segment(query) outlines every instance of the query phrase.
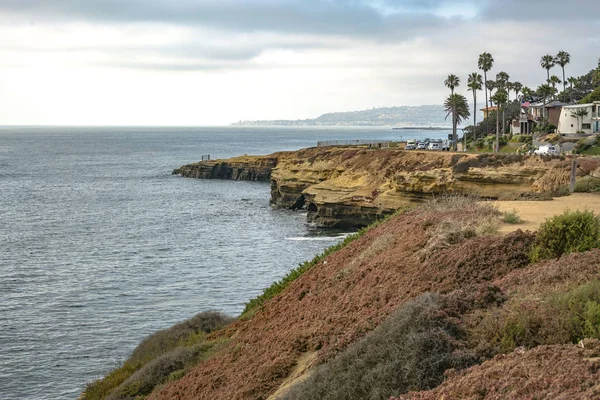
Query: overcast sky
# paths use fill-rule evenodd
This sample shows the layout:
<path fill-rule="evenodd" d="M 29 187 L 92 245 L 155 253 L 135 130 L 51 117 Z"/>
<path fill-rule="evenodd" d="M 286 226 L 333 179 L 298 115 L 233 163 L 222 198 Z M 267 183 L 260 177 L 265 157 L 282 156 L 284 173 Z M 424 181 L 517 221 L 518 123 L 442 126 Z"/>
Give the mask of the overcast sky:
<path fill-rule="evenodd" d="M 539 64 L 540 56 L 567 50 L 573 61 L 567 67 L 567 77 L 580 75 L 595 67 L 600 53 L 600 1 L 575 0 L 464 0 L 45 0 L 0 0 L 0 124 L 139 125 L 215 125 L 250 119 L 310 119 L 326 112 L 347 111 L 384 106 L 441 104 L 448 93 L 442 82 L 452 72 L 465 81 L 468 73 L 477 71 L 477 56 L 484 51 L 492 53 L 496 61 L 492 72 L 506 71 L 511 78 L 535 89 L 546 76 Z M 472 98 L 463 85 L 458 91 Z M 559 67 L 551 72 L 561 76 Z"/>

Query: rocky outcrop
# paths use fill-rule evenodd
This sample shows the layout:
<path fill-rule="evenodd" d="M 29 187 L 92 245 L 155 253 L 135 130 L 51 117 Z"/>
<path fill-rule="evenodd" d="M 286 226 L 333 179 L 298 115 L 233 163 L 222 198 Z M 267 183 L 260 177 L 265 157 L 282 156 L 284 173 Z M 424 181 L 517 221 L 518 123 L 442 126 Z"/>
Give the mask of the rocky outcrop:
<path fill-rule="evenodd" d="M 227 160 L 209 160 L 183 166 L 173 171 L 173 174 L 180 175 L 186 177 L 202 179 L 219 179 L 234 180 L 257 181 L 269 181 L 271 177 L 271 172 L 277 164 L 278 156 L 274 155 L 272 156 L 243 156 L 234 158 Z"/>
<path fill-rule="evenodd" d="M 371 149 L 356 147 L 322 147 L 304 149 L 294 152 L 280 152 L 267 156 L 239 157 L 228 160 L 209 161 L 182 167 L 174 172 L 184 176 L 209 179 L 271 180 L 271 202 L 273 206 L 294 209 L 307 209 L 309 221 L 323 227 L 359 227 L 366 226 L 377 218 L 441 193 L 454 192 L 467 193 L 492 199 L 525 193 L 553 192 L 567 187 L 570 176 L 571 160 L 559 157 L 547 157 L 495 154 L 472 154 L 437 152 L 404 151 L 397 149 Z M 581 163 L 579 175 L 599 167 L 600 160 L 588 160 Z"/>

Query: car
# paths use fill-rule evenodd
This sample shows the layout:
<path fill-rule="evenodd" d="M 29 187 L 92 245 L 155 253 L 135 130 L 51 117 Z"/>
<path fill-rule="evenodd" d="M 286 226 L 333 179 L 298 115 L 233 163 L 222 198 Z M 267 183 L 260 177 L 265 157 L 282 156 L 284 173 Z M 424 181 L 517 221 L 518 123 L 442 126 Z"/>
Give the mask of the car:
<path fill-rule="evenodd" d="M 441 150 L 441 145 L 438 143 L 433 142 L 429 144 L 428 149 L 430 150 L 437 151 Z"/>
<path fill-rule="evenodd" d="M 405 146 L 405 150 L 415 150 L 416 148 L 417 147 L 413 144 L 408 144 Z"/>
<path fill-rule="evenodd" d="M 418 143 L 417 147 L 416 148 L 416 149 L 421 150 L 427 149 L 426 148 L 426 144 L 424 142 Z"/>
<path fill-rule="evenodd" d="M 536 150 L 534 152 L 535 155 L 559 155 L 560 153 L 560 148 L 557 146 L 549 145 L 547 146 L 541 146 Z"/>

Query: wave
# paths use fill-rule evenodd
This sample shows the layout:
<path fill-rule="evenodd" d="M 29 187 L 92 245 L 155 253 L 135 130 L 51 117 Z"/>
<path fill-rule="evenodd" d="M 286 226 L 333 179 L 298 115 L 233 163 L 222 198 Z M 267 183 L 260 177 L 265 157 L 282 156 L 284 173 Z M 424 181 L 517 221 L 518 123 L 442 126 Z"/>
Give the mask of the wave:
<path fill-rule="evenodd" d="M 285 240 L 296 241 L 337 241 L 346 238 L 351 233 L 343 233 L 345 234 L 341 234 L 334 236 L 325 236 L 293 237 L 285 238 Z"/>

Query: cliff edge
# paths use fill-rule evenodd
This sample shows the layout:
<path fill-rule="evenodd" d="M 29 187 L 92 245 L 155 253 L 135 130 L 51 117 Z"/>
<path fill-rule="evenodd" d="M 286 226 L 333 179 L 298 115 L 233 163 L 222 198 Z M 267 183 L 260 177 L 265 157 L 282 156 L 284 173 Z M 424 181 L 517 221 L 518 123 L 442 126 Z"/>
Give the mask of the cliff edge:
<path fill-rule="evenodd" d="M 273 153 L 267 156 L 245 156 L 224 160 L 211 160 L 183 166 L 172 172 L 181 176 L 205 179 L 225 179 L 263 181 L 271 181 L 271 202 L 273 206 L 294 209 L 307 209 L 308 220 L 322 227 L 351 228 L 367 226 L 379 217 L 390 214 L 402 207 L 423 201 L 437 194 L 450 192 L 467 193 L 482 197 L 495 199 L 533 193 L 555 192 L 567 188 L 570 178 L 571 160 L 567 158 L 495 154 L 476 154 L 412 151 L 396 149 L 372 149 L 357 147 L 341 147 L 334 146 L 302 149 L 298 151 Z M 600 164 L 598 160 L 581 160 L 578 174 L 583 175 L 597 168 Z"/>

